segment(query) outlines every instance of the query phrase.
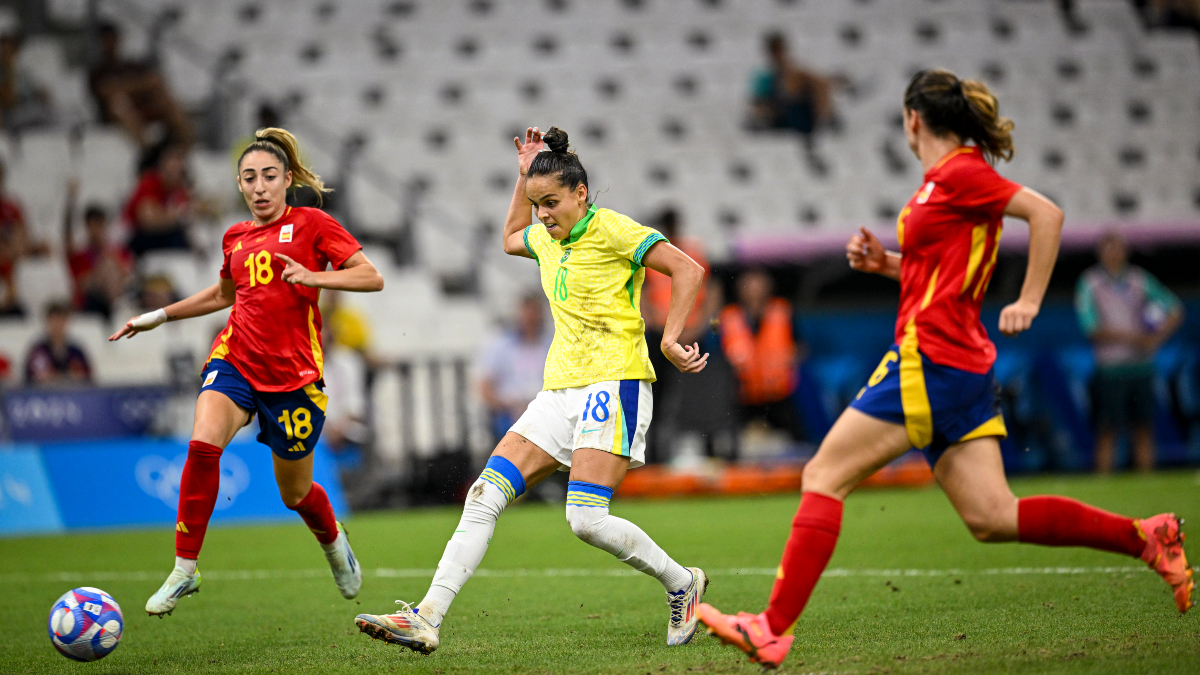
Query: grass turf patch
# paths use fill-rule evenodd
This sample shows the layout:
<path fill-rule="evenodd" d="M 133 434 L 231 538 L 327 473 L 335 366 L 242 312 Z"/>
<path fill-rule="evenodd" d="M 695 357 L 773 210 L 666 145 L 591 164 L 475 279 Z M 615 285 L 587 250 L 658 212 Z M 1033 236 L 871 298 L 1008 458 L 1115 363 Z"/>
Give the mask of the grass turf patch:
<path fill-rule="evenodd" d="M 433 569 L 460 513 L 456 508 L 356 515 L 348 524 L 356 552 L 367 573 L 357 602 L 340 598 L 312 536 L 301 524 L 215 528 L 208 533 L 201 569 L 207 575 L 201 594 L 183 600 L 173 617 L 147 618 L 141 608 L 173 564 L 173 531 L 137 531 L 0 540 L 0 586 L 5 598 L 0 615 L 13 632 L 0 655 L 0 672 L 191 673 L 610 673 L 757 672 L 742 654 L 702 635 L 686 648 L 665 647 L 666 608 L 661 586 L 573 538 L 560 506 L 519 505 L 503 515 L 481 572 L 463 590 L 442 627 L 442 647 L 430 658 L 372 641 L 353 627 L 356 612 L 390 613 L 394 599 L 421 600 Z M 820 582 L 796 630 L 796 646 L 781 672 L 880 673 L 1083 673 L 1194 672 L 1200 669 L 1200 615 L 1177 616 L 1167 586 L 1135 560 L 1089 550 L 975 543 L 938 489 L 862 491 L 847 499 L 843 532 L 828 575 Z M 710 569 L 714 578 L 706 600 L 726 611 L 764 608 L 798 495 L 753 498 L 615 502 L 614 513 L 638 523 L 681 563 Z M 1149 476 L 1044 478 L 1013 481 L 1018 495 L 1059 493 L 1138 517 L 1173 509 L 1183 517 L 1200 517 L 1200 487 L 1192 471 Z M 59 594 L 80 585 L 99 585 L 123 604 L 127 628 L 120 647 L 108 658 L 88 666 L 69 662 L 54 651 L 45 635 L 46 615 Z"/>

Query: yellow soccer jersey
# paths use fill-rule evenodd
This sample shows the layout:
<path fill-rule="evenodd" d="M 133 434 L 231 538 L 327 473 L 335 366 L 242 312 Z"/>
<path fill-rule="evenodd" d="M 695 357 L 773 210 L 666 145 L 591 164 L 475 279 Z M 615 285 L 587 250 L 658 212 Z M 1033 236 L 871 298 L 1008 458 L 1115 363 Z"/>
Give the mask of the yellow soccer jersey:
<path fill-rule="evenodd" d="M 656 380 L 649 357 L 640 310 L 641 289 L 645 276 L 642 258 L 652 245 L 667 238 L 656 231 L 613 211 L 592 205 L 583 219 L 573 227 L 569 238 L 560 241 L 553 239 L 539 222 L 524 230 L 525 247 L 539 264 L 542 286 L 549 300 L 555 325 L 555 334 L 545 365 L 544 390 L 579 387 L 610 380 Z"/>

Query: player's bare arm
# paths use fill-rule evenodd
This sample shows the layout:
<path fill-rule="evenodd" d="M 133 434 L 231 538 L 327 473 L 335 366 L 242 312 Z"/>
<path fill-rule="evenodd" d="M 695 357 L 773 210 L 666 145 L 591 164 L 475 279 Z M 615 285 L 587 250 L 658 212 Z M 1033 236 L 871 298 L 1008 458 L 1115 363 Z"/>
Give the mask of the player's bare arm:
<path fill-rule="evenodd" d="M 524 144 L 519 138 L 513 138 L 518 154 L 518 163 L 519 173 L 505 223 L 502 239 L 503 250 L 509 255 L 531 257 L 524 243 L 523 232 L 531 223 L 531 204 L 526 192 L 526 175 L 533 160 L 545 147 L 540 130 L 535 127 L 527 128 Z"/>
<path fill-rule="evenodd" d="M 698 344 L 680 345 L 678 340 L 704 281 L 704 268 L 676 247 L 664 241 L 652 245 L 643 258 L 644 265 L 671 278 L 671 300 L 661 345 L 662 352 L 676 368 L 685 373 L 697 373 L 703 370 L 707 363 L 708 353 L 701 355 Z"/>
<path fill-rule="evenodd" d="M 317 271 L 310 270 L 285 254 L 279 253 L 276 256 L 286 264 L 281 276 L 284 282 L 308 287 L 356 292 L 376 292 L 384 289 L 384 281 L 382 276 L 360 249 L 344 262 L 339 270 Z"/>
<path fill-rule="evenodd" d="M 108 338 L 110 342 L 124 337 L 131 338 L 138 333 L 151 330 L 168 321 L 173 321 L 207 315 L 230 307 L 234 304 L 235 294 L 235 285 L 232 279 L 221 279 L 218 283 L 187 298 L 160 309 L 131 318 L 122 328 Z"/>
<path fill-rule="evenodd" d="M 1005 215 L 1022 219 L 1029 223 L 1030 231 L 1028 264 L 1024 282 L 1018 300 L 1004 308 L 1000 314 L 999 329 L 1006 336 L 1014 336 L 1028 329 L 1038 313 L 1053 271 L 1059 247 L 1064 216 L 1062 211 L 1048 198 L 1025 186 L 1013 197 L 1004 211 Z"/>
<path fill-rule="evenodd" d="M 876 236 L 864 227 L 860 227 L 860 232 L 852 236 L 846 247 L 846 256 L 851 268 L 859 271 L 878 274 L 891 278 L 898 281 L 900 277 L 900 263 L 901 257 L 899 253 L 887 251 Z"/>

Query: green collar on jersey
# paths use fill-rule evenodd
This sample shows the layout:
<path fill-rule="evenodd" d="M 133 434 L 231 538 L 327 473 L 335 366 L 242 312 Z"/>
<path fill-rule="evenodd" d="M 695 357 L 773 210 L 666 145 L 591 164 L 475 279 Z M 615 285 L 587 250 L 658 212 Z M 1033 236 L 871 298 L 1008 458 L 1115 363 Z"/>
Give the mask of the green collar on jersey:
<path fill-rule="evenodd" d="M 594 204 L 592 204 L 583 218 L 574 225 L 568 238 L 558 241 L 563 246 L 567 246 L 573 244 L 585 234 L 591 221 L 599 208 Z"/>

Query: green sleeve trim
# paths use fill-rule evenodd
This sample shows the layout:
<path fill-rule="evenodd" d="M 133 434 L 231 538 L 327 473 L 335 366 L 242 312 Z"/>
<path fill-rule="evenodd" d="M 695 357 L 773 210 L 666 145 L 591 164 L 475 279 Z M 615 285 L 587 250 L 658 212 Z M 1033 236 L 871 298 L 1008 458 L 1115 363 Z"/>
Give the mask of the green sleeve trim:
<path fill-rule="evenodd" d="M 1085 336 L 1089 337 L 1097 330 L 1098 317 L 1091 286 L 1087 272 L 1079 278 L 1076 288 L 1075 306 L 1080 327 Z"/>
<path fill-rule="evenodd" d="M 668 241 L 666 237 L 656 231 L 647 236 L 635 250 L 631 260 L 638 265 L 642 266 L 644 256 L 651 246 L 660 241 Z"/>
<path fill-rule="evenodd" d="M 1160 306 L 1168 313 L 1172 313 L 1179 310 L 1182 304 L 1178 297 L 1172 292 L 1155 277 L 1147 272 L 1143 271 L 1147 300 L 1152 303 Z"/>
<path fill-rule="evenodd" d="M 529 231 L 532 225 L 525 227 L 523 234 L 523 238 L 524 244 L 529 254 L 538 264 L 540 267 L 540 260 L 535 252 L 532 248 L 529 241 Z"/>

